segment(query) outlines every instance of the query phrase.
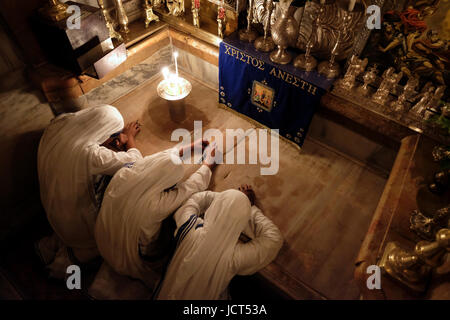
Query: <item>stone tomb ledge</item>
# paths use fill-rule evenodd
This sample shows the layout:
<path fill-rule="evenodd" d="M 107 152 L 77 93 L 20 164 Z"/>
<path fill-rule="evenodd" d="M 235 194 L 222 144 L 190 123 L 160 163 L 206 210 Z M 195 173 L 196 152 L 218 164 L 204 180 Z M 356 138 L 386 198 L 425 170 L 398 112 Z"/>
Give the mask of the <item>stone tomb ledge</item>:
<path fill-rule="evenodd" d="M 258 273 L 257 277 L 267 285 L 294 299 L 358 299 L 360 292 L 353 278 L 354 262 L 386 182 L 385 178 L 361 163 L 339 153 L 308 136 L 301 152 L 286 142 L 280 141 L 278 174 L 270 176 L 261 176 L 260 165 L 221 164 L 214 171 L 210 189 L 216 191 L 237 188 L 241 183 L 252 184 L 257 196 L 257 204 L 263 211 L 281 230 L 285 240 L 283 248 L 275 261 Z M 217 91 L 212 89 L 184 73 L 183 76 L 191 81 L 193 89 L 187 100 L 187 119 L 179 124 L 171 122 L 166 102 L 156 95 L 156 86 L 162 78 L 156 77 L 145 84 L 112 102 L 124 116 L 125 121 L 139 119 L 143 124 L 142 130 L 137 139 L 138 146 L 145 156 L 176 145 L 170 139 L 173 129 L 184 128 L 193 133 L 193 120 L 202 120 L 203 132 L 209 128 L 216 128 L 220 130 L 241 128 L 245 130 L 255 128 L 253 124 L 217 105 Z M 198 165 L 186 165 L 186 177 L 197 169 Z M 243 141 L 247 154 L 254 147 Z"/>

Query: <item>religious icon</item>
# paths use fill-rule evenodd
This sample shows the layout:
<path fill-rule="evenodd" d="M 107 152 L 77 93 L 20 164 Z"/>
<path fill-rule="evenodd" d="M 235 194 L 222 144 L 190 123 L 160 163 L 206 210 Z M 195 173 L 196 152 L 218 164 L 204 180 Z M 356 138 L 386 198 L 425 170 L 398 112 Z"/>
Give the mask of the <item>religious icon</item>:
<path fill-rule="evenodd" d="M 218 21 L 218 35 L 220 38 L 224 38 L 224 33 L 226 25 L 227 20 L 226 17 L 226 10 L 223 6 L 223 0 L 218 8 L 217 23 Z"/>
<path fill-rule="evenodd" d="M 272 110 L 275 93 L 274 89 L 273 89 L 262 83 L 255 80 L 254 82 L 253 80 L 253 87 L 251 93 L 251 100 L 252 104 L 269 112 Z"/>
<path fill-rule="evenodd" d="M 159 21 L 159 17 L 158 16 L 154 14 L 152 5 L 149 4 L 149 0 L 145 0 L 144 2 L 145 18 L 145 26 L 147 29 L 151 21 Z"/>
<path fill-rule="evenodd" d="M 191 8 L 193 19 L 193 25 L 198 28 L 200 28 L 199 9 L 200 11 L 200 0 L 193 0 L 192 3 L 192 10 Z"/>

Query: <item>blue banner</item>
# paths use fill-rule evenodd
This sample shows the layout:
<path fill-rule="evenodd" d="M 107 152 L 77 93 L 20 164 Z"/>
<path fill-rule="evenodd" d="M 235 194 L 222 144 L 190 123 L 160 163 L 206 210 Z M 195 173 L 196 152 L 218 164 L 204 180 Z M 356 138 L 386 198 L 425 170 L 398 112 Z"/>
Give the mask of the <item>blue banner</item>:
<path fill-rule="evenodd" d="M 219 103 L 257 121 L 267 127 L 273 129 L 279 129 L 280 134 L 300 147 L 302 146 L 312 118 L 322 96 L 329 88 L 333 81 L 314 72 L 305 72 L 294 68 L 292 64 L 284 65 L 278 65 L 271 62 L 269 58 L 269 53 L 262 53 L 256 50 L 252 44 L 240 42 L 234 34 L 220 43 L 219 66 Z"/>

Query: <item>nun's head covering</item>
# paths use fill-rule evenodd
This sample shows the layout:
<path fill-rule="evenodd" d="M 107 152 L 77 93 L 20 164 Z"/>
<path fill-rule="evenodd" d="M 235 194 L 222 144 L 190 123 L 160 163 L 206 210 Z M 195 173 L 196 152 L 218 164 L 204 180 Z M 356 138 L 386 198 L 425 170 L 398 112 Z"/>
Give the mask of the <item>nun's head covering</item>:
<path fill-rule="evenodd" d="M 120 169 L 113 177 L 106 190 L 96 224 L 95 233 L 98 249 L 103 257 L 118 273 L 130 275 L 144 280 L 150 287 L 154 285 L 157 275 L 146 267 L 138 252 L 139 241 L 143 231 L 150 238 L 159 231 L 160 223 L 168 215 L 162 210 L 152 210 L 164 191 L 178 183 L 184 177 L 184 170 L 179 158 L 177 149 L 173 148 L 144 158 L 135 162 L 133 166 Z"/>
<path fill-rule="evenodd" d="M 241 233 L 249 221 L 251 213 L 251 205 L 247 195 L 237 190 L 227 190 L 217 195 L 204 215 L 204 226 L 189 233 L 180 244 L 176 251 L 168 269 L 167 274 L 158 297 L 164 299 L 216 299 L 224 292 L 235 273 L 233 269 L 233 255 Z"/>
<path fill-rule="evenodd" d="M 95 241 L 92 234 L 93 228 L 98 210 L 95 200 L 90 172 L 92 151 L 116 132 L 123 129 L 124 121 L 119 111 L 114 107 L 106 105 L 85 109 L 75 113 L 64 114 L 54 119 L 44 133 L 41 139 L 38 151 L 38 171 L 40 187 L 41 200 L 50 223 L 55 231 L 66 244 L 78 248 L 89 248 L 95 246 Z"/>

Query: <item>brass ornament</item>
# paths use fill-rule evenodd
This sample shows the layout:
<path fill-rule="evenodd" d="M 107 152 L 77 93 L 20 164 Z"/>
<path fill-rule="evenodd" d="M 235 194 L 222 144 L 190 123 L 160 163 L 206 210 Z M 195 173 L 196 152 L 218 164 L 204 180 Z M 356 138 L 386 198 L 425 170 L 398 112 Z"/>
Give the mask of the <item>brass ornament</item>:
<path fill-rule="evenodd" d="M 433 86 L 430 86 L 426 92 L 422 94 L 420 100 L 411 108 L 411 112 L 416 114 L 420 118 L 424 117 L 426 109 L 430 104 L 433 98 L 435 89 Z"/>
<path fill-rule="evenodd" d="M 275 44 L 272 39 L 268 34 L 270 26 L 271 17 L 273 9 L 273 0 L 267 0 L 267 2 L 265 8 L 266 13 L 264 21 L 264 36 L 262 36 L 256 39 L 254 43 L 255 48 L 259 51 L 266 52 L 272 51 L 274 49 L 275 45 Z"/>
<path fill-rule="evenodd" d="M 185 9 L 184 0 L 167 0 L 166 3 L 166 5 L 169 11 L 169 14 L 177 17 L 180 16 L 184 15 L 185 11 Z"/>
<path fill-rule="evenodd" d="M 433 242 L 425 241 L 421 241 L 417 243 L 413 251 L 402 248 L 397 242 L 389 242 L 386 246 L 385 250 L 379 265 L 385 273 L 415 291 L 421 292 L 425 291 L 432 270 L 442 265 L 445 262 L 443 258 L 450 248 L 450 229 L 445 228 L 438 231 Z"/>
<path fill-rule="evenodd" d="M 377 103 L 381 105 L 385 104 L 389 98 L 389 95 L 393 90 L 403 76 L 403 71 L 397 74 L 394 72 L 395 70 L 392 66 L 391 68 L 386 69 L 382 76 L 382 81 L 376 93 L 372 96 L 372 100 Z"/>
<path fill-rule="evenodd" d="M 349 0 L 325 0 L 324 10 L 320 14 L 320 23 L 314 25 L 315 14 L 320 6 L 319 1 L 307 1 L 304 10 L 295 47 L 306 52 L 306 45 L 312 33 L 314 34 L 315 40 L 311 49 L 311 54 L 319 60 L 325 60 L 329 59 L 331 50 L 333 49 L 339 35 L 339 31 L 343 31 L 344 18 L 346 15 L 348 32 L 341 34 L 339 54 L 336 58 L 337 62 L 345 59 L 351 54 L 355 39 L 364 27 L 366 20 L 366 8 L 368 1 L 363 0 L 356 3 L 353 11 L 348 12 L 348 4 Z"/>
<path fill-rule="evenodd" d="M 392 112 L 393 112 L 399 116 L 405 111 L 407 102 L 415 98 L 417 95 L 416 89 L 419 84 L 419 78 L 413 76 L 408 79 L 408 83 L 404 86 L 402 94 L 398 97 L 398 99 L 393 101 L 391 104 Z"/>
<path fill-rule="evenodd" d="M 221 4 L 218 8 L 217 23 L 218 21 L 218 35 L 220 38 L 224 38 L 224 32 L 226 27 L 227 19 L 226 14 L 226 10 L 223 5 L 222 2 Z"/>
<path fill-rule="evenodd" d="M 447 206 L 436 211 L 432 217 L 429 217 L 417 210 L 413 211 L 410 218 L 410 229 L 414 232 L 420 237 L 427 240 L 432 240 L 436 234 L 439 229 L 444 228 L 448 226 L 450 221 L 450 206 Z"/>
<path fill-rule="evenodd" d="M 248 2 L 247 17 L 247 28 L 245 29 L 239 30 L 239 39 L 242 41 L 248 42 L 252 42 L 256 39 L 258 35 L 255 31 L 251 29 L 251 25 L 253 18 L 253 8 L 254 0 L 249 0 Z"/>
<path fill-rule="evenodd" d="M 335 85 L 339 86 L 343 89 L 348 91 L 352 90 L 355 86 L 356 81 L 356 77 L 362 73 L 363 73 L 368 63 L 368 58 L 363 59 L 359 59 L 355 54 L 349 60 L 348 67 L 346 72 L 343 78 L 338 80 Z"/>
<path fill-rule="evenodd" d="M 272 38 L 277 48 L 275 51 L 271 52 L 270 56 L 270 60 L 275 63 L 280 64 L 287 64 L 291 61 L 292 57 L 290 53 L 286 49 L 296 41 L 298 33 L 298 24 L 293 15 L 293 10 L 290 10 L 290 5 L 292 2 L 292 0 L 280 0 L 279 5 L 282 11 L 281 17 L 278 17 L 272 27 Z M 292 9 L 296 9 L 294 7 Z"/>
<path fill-rule="evenodd" d="M 200 28 L 200 20 L 199 16 L 200 6 L 200 0 L 192 0 L 192 6 L 191 10 L 193 19 L 193 25 L 198 28 Z"/>
<path fill-rule="evenodd" d="M 123 39 L 119 32 L 117 32 L 114 28 L 113 23 L 109 14 L 104 5 L 104 1 L 102 0 L 97 0 L 99 6 L 102 12 L 103 17 L 104 17 L 107 28 L 109 32 L 110 37 L 113 38 L 117 39 L 119 42 L 123 42 Z"/>
<path fill-rule="evenodd" d="M 317 36 L 315 31 L 320 24 L 320 18 L 323 14 L 325 10 L 325 4 L 321 3 L 319 8 L 315 13 L 311 13 L 316 15 L 312 22 L 312 31 L 306 44 L 306 49 L 305 54 L 301 54 L 296 57 L 293 62 L 294 67 L 309 72 L 315 69 L 318 63 L 315 57 L 311 56 L 311 51 L 314 46 L 316 40 L 315 40 Z M 304 12 L 306 9 L 306 4 L 305 6 Z"/>
<path fill-rule="evenodd" d="M 48 0 L 48 3 L 43 7 L 39 9 L 39 13 L 46 18 L 52 21 L 58 22 L 59 21 L 63 20 L 68 17 L 69 14 L 67 12 L 68 5 L 60 2 L 59 0 Z"/>
<path fill-rule="evenodd" d="M 120 28 L 120 32 L 125 34 L 130 32 L 128 25 L 129 21 L 125 10 L 123 5 L 122 0 L 114 0 L 116 11 L 117 20 L 119 24 Z"/>
<path fill-rule="evenodd" d="M 359 86 L 356 91 L 361 95 L 365 97 L 369 96 L 371 92 L 370 91 L 369 85 L 375 82 L 376 81 L 378 72 L 377 65 L 375 65 L 368 69 L 363 76 L 363 85 Z"/>
<path fill-rule="evenodd" d="M 144 6 L 145 24 L 145 28 L 148 28 L 149 24 L 153 21 L 159 21 L 159 17 L 153 12 L 153 8 L 151 4 L 148 2 L 151 0 L 144 0 Z"/>

